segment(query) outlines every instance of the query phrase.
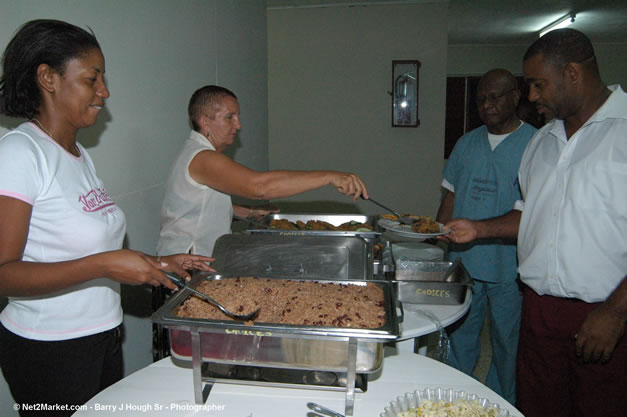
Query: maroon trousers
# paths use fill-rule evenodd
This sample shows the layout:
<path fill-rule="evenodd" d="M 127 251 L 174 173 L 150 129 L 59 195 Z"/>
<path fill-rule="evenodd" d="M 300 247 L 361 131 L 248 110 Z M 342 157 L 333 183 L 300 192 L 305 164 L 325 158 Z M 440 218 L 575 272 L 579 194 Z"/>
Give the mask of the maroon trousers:
<path fill-rule="evenodd" d="M 561 298 L 550 296 L 540 296 L 525 285 L 523 292 L 523 303 L 517 365 L 517 407 L 527 417 L 627 417 L 627 335 L 620 340 L 609 362 L 586 363 L 575 355 L 575 335 L 589 312 L 597 307 L 599 303 L 588 303 L 578 300 Z"/>

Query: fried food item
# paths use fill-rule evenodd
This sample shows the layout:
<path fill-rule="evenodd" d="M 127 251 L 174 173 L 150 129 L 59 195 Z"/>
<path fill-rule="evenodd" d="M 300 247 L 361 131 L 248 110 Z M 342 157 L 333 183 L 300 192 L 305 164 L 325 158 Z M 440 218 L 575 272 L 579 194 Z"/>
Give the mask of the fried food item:
<path fill-rule="evenodd" d="M 435 221 L 432 217 L 428 216 L 418 216 L 419 218 L 415 220 L 411 227 L 412 231 L 418 233 L 428 234 L 433 233 L 440 233 L 440 224 Z"/>
<path fill-rule="evenodd" d="M 332 231 L 337 230 L 339 229 L 335 226 L 325 221 L 317 220 L 309 220 L 306 224 L 306 230 Z"/>
<path fill-rule="evenodd" d="M 339 226 L 338 227 L 339 230 L 346 231 L 371 231 L 375 229 L 371 226 L 371 225 L 354 221 L 350 221 L 344 223 Z"/>
<path fill-rule="evenodd" d="M 287 230 L 298 230 L 299 228 L 294 224 L 288 220 L 286 219 L 275 219 L 270 222 L 270 227 L 278 229 Z"/>
<path fill-rule="evenodd" d="M 374 230 L 373 226 L 365 223 L 361 223 L 354 221 L 345 222 L 339 226 L 334 225 L 325 221 L 319 220 L 308 220 L 306 223 L 298 219 L 295 223 L 285 219 L 275 219 L 270 222 L 270 227 L 283 230 L 301 230 L 324 231 L 355 231 L 366 232 Z"/>

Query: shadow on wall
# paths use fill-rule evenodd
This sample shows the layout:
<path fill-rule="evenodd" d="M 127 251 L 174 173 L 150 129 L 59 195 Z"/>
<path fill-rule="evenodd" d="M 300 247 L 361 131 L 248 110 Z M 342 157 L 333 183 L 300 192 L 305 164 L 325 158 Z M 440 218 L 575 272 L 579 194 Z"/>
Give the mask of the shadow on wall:
<path fill-rule="evenodd" d="M 94 125 L 79 131 L 78 140 L 85 148 L 92 148 L 98 146 L 101 135 L 106 129 L 106 124 L 112 120 L 112 117 L 106 106 L 102 111 Z M 3 114 L 0 117 L 0 127 L 4 128 L 10 131 L 14 129 L 26 120 L 22 118 L 9 117 Z"/>
<path fill-rule="evenodd" d="M 4 128 L 8 130 L 11 130 L 15 128 L 24 121 L 24 119 L 11 117 L 2 114 L 1 116 L 0 114 L 0 127 Z"/>

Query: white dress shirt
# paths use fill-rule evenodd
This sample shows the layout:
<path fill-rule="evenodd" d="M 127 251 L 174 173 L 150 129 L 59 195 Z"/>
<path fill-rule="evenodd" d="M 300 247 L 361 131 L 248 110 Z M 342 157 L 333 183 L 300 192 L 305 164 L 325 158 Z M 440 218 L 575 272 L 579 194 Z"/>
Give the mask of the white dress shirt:
<path fill-rule="evenodd" d="M 522 280 L 540 295 L 548 294 L 559 297 L 575 298 L 588 302 L 604 301 L 627 274 L 627 96 L 619 86 L 611 86 L 612 94 L 590 119 L 570 138 L 566 137 L 563 121 L 554 119 L 535 134 L 523 155 L 519 172 L 519 177 L 524 203 L 518 202 L 516 208 L 523 209 L 518 237 L 519 271 Z"/>

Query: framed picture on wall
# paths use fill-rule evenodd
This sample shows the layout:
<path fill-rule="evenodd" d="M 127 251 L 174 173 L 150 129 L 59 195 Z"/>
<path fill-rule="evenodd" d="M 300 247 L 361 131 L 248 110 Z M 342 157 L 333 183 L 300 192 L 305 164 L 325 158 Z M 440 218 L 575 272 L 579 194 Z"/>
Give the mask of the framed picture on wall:
<path fill-rule="evenodd" d="M 418 95 L 420 62 L 416 60 L 393 60 L 392 65 L 392 127 L 417 127 L 419 124 L 418 111 Z"/>

